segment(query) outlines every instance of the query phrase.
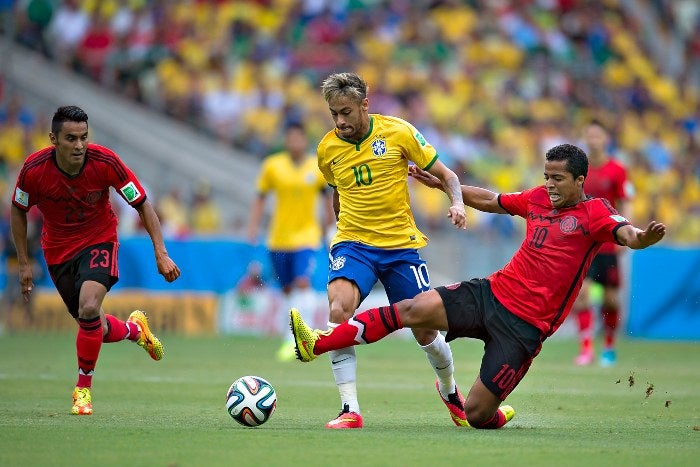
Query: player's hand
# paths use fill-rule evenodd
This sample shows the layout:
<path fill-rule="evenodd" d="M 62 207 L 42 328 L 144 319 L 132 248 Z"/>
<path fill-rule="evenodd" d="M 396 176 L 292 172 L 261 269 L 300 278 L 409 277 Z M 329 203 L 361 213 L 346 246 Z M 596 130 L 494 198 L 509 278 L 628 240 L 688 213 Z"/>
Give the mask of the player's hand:
<path fill-rule="evenodd" d="M 466 230 L 467 224 L 466 214 L 465 209 L 463 204 L 461 205 L 454 205 L 449 208 L 448 216 L 451 220 L 453 224 L 460 229 Z"/>
<path fill-rule="evenodd" d="M 34 286 L 33 281 L 33 269 L 31 264 L 19 264 L 19 279 L 21 287 L 21 292 L 23 296 L 25 302 L 28 302 L 32 291 Z"/>
<path fill-rule="evenodd" d="M 666 228 L 665 224 L 654 221 L 651 221 L 648 225 L 646 229 L 638 232 L 637 237 L 641 248 L 645 248 L 654 244 L 658 242 L 665 236 Z"/>
<path fill-rule="evenodd" d="M 426 171 L 421 169 L 415 165 L 411 165 L 408 169 L 408 174 L 415 179 L 424 185 L 430 188 L 436 188 L 440 189 L 444 191 L 444 188 L 440 179 Z"/>
<path fill-rule="evenodd" d="M 179 277 L 181 272 L 179 268 L 169 256 L 165 255 L 157 257 L 156 256 L 156 260 L 159 273 L 164 277 L 166 281 L 171 282 L 175 281 Z"/>

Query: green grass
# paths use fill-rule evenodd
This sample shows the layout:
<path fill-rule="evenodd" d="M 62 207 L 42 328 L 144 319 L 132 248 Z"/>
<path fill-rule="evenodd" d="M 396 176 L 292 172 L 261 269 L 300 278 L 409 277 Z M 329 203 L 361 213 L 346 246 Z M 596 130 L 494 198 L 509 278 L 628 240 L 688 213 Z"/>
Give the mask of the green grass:
<path fill-rule="evenodd" d="M 389 339 L 375 345 L 359 347 L 359 393 L 366 424 L 364 430 L 332 431 L 323 428 L 324 423 L 338 413 L 339 401 L 326 357 L 307 364 L 275 362 L 276 339 L 246 337 L 192 338 L 165 335 L 166 355 L 162 362 L 153 362 L 136 345 L 125 343 L 103 345 L 93 386 L 94 416 L 82 417 L 69 416 L 70 395 L 75 382 L 74 335 L 28 335 L 0 336 L 0 466 L 86 465 L 173 466 L 262 465 L 349 466 L 522 465 L 697 465 L 700 451 L 700 348 L 697 344 L 630 341 L 620 343 L 620 363 L 612 369 L 573 367 L 576 342 L 565 340 L 548 341 L 526 377 L 507 400 L 516 410 L 515 419 L 500 431 L 480 431 L 455 427 L 435 392 L 433 373 L 419 348 L 411 340 Z M 273 383 L 278 395 L 278 408 L 268 423 L 258 429 L 244 428 L 230 419 L 224 407 L 224 396 L 233 379 L 248 374 L 260 375 Z M 453 341 L 458 383 L 465 392 L 476 376 L 482 351 L 480 341 Z"/>

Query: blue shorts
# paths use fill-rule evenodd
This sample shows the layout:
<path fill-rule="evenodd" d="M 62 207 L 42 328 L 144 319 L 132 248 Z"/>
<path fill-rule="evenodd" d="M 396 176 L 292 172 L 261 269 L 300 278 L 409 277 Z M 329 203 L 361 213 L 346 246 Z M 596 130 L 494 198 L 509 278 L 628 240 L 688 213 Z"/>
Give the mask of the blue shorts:
<path fill-rule="evenodd" d="M 338 278 L 344 278 L 350 280 L 356 284 L 360 292 L 360 303 L 366 298 L 378 279 L 383 285 L 389 302 L 393 303 L 406 299 L 415 297 L 419 293 L 430 289 L 430 282 L 428 270 L 425 261 L 421 259 L 416 249 L 385 249 L 368 246 L 360 243 L 346 241 L 334 245 L 331 250 L 328 279 L 328 283 Z"/>
<path fill-rule="evenodd" d="M 315 251 L 311 249 L 303 249 L 295 251 L 270 251 L 271 262 L 275 277 L 282 288 L 286 287 L 293 283 L 297 278 L 306 278 L 310 280 L 316 268 Z"/>

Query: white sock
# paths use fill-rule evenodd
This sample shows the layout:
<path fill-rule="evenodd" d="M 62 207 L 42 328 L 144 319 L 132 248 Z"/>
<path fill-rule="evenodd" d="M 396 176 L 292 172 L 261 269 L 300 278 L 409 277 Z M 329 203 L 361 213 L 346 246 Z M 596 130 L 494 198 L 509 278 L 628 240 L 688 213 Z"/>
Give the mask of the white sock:
<path fill-rule="evenodd" d="M 426 353 L 428 359 L 438 378 L 438 389 L 445 399 L 452 393 L 456 392 L 456 384 L 454 378 L 454 369 L 453 358 L 451 350 L 443 335 L 439 331 L 437 336 L 433 342 L 427 345 L 421 347 Z"/>
<path fill-rule="evenodd" d="M 360 413 L 359 403 L 357 398 L 356 377 L 356 368 L 357 364 L 356 355 L 354 347 L 348 347 L 343 349 L 328 351 L 336 384 L 338 388 L 341 400 L 341 409 L 347 404 L 350 412 Z M 328 322 L 328 327 L 332 329 L 338 324 Z"/>

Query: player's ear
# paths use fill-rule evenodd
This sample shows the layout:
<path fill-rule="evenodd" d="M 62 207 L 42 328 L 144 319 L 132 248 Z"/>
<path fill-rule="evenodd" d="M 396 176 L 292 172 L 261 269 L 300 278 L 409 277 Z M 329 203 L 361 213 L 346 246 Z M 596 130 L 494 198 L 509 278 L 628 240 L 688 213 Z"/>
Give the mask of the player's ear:
<path fill-rule="evenodd" d="M 52 132 L 50 132 L 49 135 L 49 137 L 51 144 L 55 145 L 57 144 L 57 140 L 56 135 Z"/>
<path fill-rule="evenodd" d="M 578 187 L 583 187 L 584 181 L 585 181 L 585 177 L 582 175 L 581 175 L 576 179 L 576 183 Z"/>

